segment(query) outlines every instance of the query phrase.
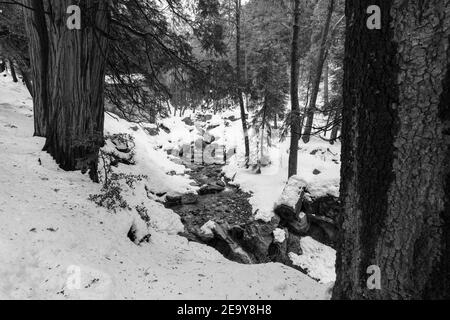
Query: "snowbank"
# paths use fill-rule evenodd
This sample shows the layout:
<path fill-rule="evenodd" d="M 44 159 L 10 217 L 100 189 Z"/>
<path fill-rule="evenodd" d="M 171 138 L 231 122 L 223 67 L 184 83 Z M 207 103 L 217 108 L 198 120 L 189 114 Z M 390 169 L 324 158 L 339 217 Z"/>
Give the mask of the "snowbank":
<path fill-rule="evenodd" d="M 336 277 L 335 272 L 336 251 L 333 249 L 318 242 L 310 237 L 305 237 L 301 239 L 301 246 L 303 254 L 299 256 L 294 253 L 289 254 L 290 258 L 294 265 L 298 266 L 307 271 L 308 275 L 315 279 L 319 280 L 319 282 L 324 284 L 334 282 Z"/>

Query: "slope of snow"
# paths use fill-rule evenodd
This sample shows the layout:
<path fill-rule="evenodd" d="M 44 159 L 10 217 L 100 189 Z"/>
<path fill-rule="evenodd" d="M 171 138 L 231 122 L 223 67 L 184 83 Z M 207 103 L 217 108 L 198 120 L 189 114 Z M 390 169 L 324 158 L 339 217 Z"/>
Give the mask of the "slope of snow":
<path fill-rule="evenodd" d="M 188 242 L 185 238 L 170 234 L 163 222 L 174 218 L 169 211 L 150 199 L 145 200 L 151 214 L 157 215 L 159 220 L 151 231 L 151 241 L 138 246 L 126 238 L 131 226 L 136 224 L 143 228 L 136 213 L 127 210 L 111 213 L 87 200 L 88 196 L 99 192 L 101 186 L 92 183 L 79 172 L 65 172 L 58 168 L 49 155 L 41 151 L 44 142 L 43 138 L 33 138 L 33 122 L 30 98 L 21 84 L 13 84 L 10 78 L 0 76 L 0 162 L 2 166 L 0 179 L 0 299 L 212 299 L 319 299 L 328 298 L 325 287 L 299 272 L 280 264 L 242 265 L 227 260 L 211 247 Z M 148 146 L 142 131 L 133 132 L 136 138 L 137 164 L 134 168 L 120 168 L 126 170 L 145 171 L 138 174 L 149 174 L 149 183 L 154 190 L 181 191 L 189 189 L 189 177 L 165 175 L 168 170 L 183 172 L 182 168 L 168 162 L 152 145 Z M 111 132 L 128 131 L 132 125 L 121 120 L 117 121 L 108 117 L 106 121 L 106 130 Z"/>
<path fill-rule="evenodd" d="M 320 281 L 320 283 L 330 283 L 334 282 L 336 278 L 334 261 L 336 260 L 336 250 L 324 245 L 310 237 L 305 237 L 301 239 L 301 246 L 303 254 L 299 256 L 294 253 L 289 254 L 290 258 L 294 265 L 296 265 L 306 270 L 311 277 Z"/>

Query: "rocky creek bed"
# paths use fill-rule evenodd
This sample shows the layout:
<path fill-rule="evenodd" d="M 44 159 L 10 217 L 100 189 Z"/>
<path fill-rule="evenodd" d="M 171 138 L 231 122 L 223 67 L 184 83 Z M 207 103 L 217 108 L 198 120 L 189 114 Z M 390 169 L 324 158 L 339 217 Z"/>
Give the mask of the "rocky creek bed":
<path fill-rule="evenodd" d="M 337 231 L 334 221 L 338 212 L 338 200 L 330 196 L 317 199 L 310 198 L 304 185 L 297 185 L 292 186 L 299 190 L 296 202 L 290 207 L 284 204 L 279 204 L 275 210 L 274 218 L 269 222 L 254 220 L 254 213 L 249 201 L 251 194 L 243 191 L 231 181 L 223 176 L 221 165 L 200 165 L 188 163 L 183 163 L 190 170 L 189 174 L 200 188 L 197 194 L 190 194 L 173 197 L 166 197 L 165 206 L 171 209 L 179 215 L 185 227 L 185 231 L 182 235 L 190 240 L 205 244 L 215 248 L 229 259 L 240 263 L 251 264 L 256 263 L 279 262 L 297 269 L 306 273 L 306 271 L 292 263 L 289 254 L 302 255 L 301 238 L 305 236 L 310 236 L 327 245 L 334 246 L 335 238 Z M 283 239 L 277 239 L 275 233 L 282 231 Z"/>

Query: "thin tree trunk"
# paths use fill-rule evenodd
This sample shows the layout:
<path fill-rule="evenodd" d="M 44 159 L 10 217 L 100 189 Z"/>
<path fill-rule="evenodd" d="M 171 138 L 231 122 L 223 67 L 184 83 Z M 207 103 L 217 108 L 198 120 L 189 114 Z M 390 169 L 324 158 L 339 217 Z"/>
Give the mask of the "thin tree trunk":
<path fill-rule="evenodd" d="M 327 128 L 329 124 L 331 117 L 332 112 L 328 112 L 329 102 L 329 67 L 328 60 L 325 60 L 324 73 L 323 79 L 324 87 L 323 97 L 324 103 L 323 110 L 325 114 L 328 113 L 326 127 L 324 130 L 324 136 L 326 136 L 328 130 Z"/>
<path fill-rule="evenodd" d="M 329 116 L 331 117 L 333 116 L 334 120 L 333 118 L 334 123 L 333 127 L 331 131 L 330 140 L 331 144 L 334 144 L 336 141 L 338 137 L 338 133 L 341 127 L 341 123 L 339 119 L 341 115 L 341 110 L 337 110 L 332 114 Z"/>
<path fill-rule="evenodd" d="M 17 75 L 16 73 L 13 59 L 9 58 L 9 62 L 11 75 L 12 76 L 13 82 L 17 83 L 18 81 Z"/>
<path fill-rule="evenodd" d="M 347 0 L 347 24 L 344 72 L 344 99 L 342 140 L 341 197 L 343 208 L 340 238 L 336 263 L 337 277 L 333 293 L 334 299 L 450 299 L 450 45 L 450 4 L 440 0 L 418 1 L 381 1 L 382 30 L 368 30 L 366 26 L 366 8 L 374 3 L 370 0 Z M 367 268 L 373 265 L 380 267 L 381 290 L 369 290 Z"/>
<path fill-rule="evenodd" d="M 300 25 L 299 27 L 301 10 L 300 5 L 300 0 L 294 0 L 293 25 L 293 32 L 291 54 L 291 113 L 290 117 L 291 135 L 288 169 L 288 177 L 290 177 L 297 174 L 298 150 L 298 145 L 301 133 L 300 122 L 300 112 L 298 92 L 299 70 L 299 39 Z"/>
<path fill-rule="evenodd" d="M 323 75 L 324 73 L 323 80 L 324 90 L 323 95 L 324 105 L 324 109 L 325 111 L 329 104 L 329 67 L 328 60 L 326 59 L 324 64 L 324 68 Z"/>
<path fill-rule="evenodd" d="M 245 165 L 247 168 L 249 164 L 250 150 L 247 121 L 243 96 L 242 87 L 242 81 L 241 50 L 240 45 L 241 39 L 240 23 L 241 17 L 241 0 L 235 0 L 236 10 L 236 62 L 237 84 L 237 92 L 240 108 L 241 118 L 243 131 L 244 135 L 245 155 Z"/>
<path fill-rule="evenodd" d="M 22 3 L 27 7 L 32 9 L 23 8 L 27 36 L 29 40 L 29 51 L 31 71 L 34 115 L 34 136 L 45 137 L 46 133 L 49 110 L 48 112 L 48 91 L 47 84 L 49 51 L 48 48 L 48 33 L 43 0 L 22 0 Z"/>
<path fill-rule="evenodd" d="M 312 130 L 317 99 L 319 91 L 323 68 L 326 58 L 327 47 L 326 47 L 328 35 L 330 27 L 331 20 L 334 9 L 334 4 L 335 0 L 330 0 L 327 11 L 327 15 L 322 32 L 321 40 L 320 44 L 318 57 L 315 66 L 313 77 L 313 81 L 311 97 L 307 113 L 307 119 L 304 132 L 302 138 L 305 143 L 309 142 Z"/>

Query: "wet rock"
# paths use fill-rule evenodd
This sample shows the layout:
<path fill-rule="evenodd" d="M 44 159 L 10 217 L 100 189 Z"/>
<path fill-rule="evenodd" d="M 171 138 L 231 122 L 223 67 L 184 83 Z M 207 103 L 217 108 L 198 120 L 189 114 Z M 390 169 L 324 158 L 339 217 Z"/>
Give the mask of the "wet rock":
<path fill-rule="evenodd" d="M 295 234 L 303 236 L 307 235 L 310 226 L 309 225 L 307 217 L 302 211 L 295 220 L 291 221 L 286 221 L 285 224 L 288 227 L 289 231 Z"/>
<path fill-rule="evenodd" d="M 189 204 L 196 204 L 198 201 L 198 195 L 194 193 L 190 193 L 182 195 L 181 199 L 181 203 L 184 205 Z"/>
<path fill-rule="evenodd" d="M 194 126 L 194 121 L 189 117 L 187 117 L 182 120 L 186 125 L 190 126 Z"/>
<path fill-rule="evenodd" d="M 159 133 L 159 128 L 157 128 L 145 127 L 144 130 L 151 136 L 157 136 Z"/>
<path fill-rule="evenodd" d="M 214 194 L 219 193 L 225 190 L 225 187 L 217 185 L 218 184 L 209 184 L 204 186 L 203 186 L 198 190 L 198 194 L 201 195 Z"/>
<path fill-rule="evenodd" d="M 213 230 L 214 235 L 220 243 L 216 244 L 216 248 L 223 254 L 230 259 L 237 262 L 245 264 L 249 264 L 253 263 L 251 258 L 242 248 L 237 242 L 233 240 L 230 236 L 228 232 L 230 228 L 229 228 L 228 224 L 224 223 L 225 224 L 217 224 Z"/>
<path fill-rule="evenodd" d="M 165 204 L 164 202 L 165 207 L 171 207 L 175 206 L 183 204 L 182 203 L 182 196 L 174 195 L 166 195 Z"/>
<path fill-rule="evenodd" d="M 216 182 L 217 185 L 223 187 L 227 186 L 225 185 L 227 184 L 223 181 L 220 180 Z"/>
<path fill-rule="evenodd" d="M 303 211 L 308 215 L 313 214 L 317 216 L 323 216 L 329 218 L 335 222 L 336 222 L 337 218 L 340 213 L 341 209 L 340 203 L 338 198 L 331 195 L 328 195 L 320 197 L 312 197 L 308 193 L 303 199 Z"/>
<path fill-rule="evenodd" d="M 159 124 L 159 128 L 168 134 L 172 133 L 171 132 L 171 131 L 168 127 L 163 124 Z"/>
<path fill-rule="evenodd" d="M 269 253 L 269 248 L 273 242 L 274 238 L 273 236 L 273 232 L 277 227 L 279 223 L 279 218 L 275 216 L 269 223 L 262 221 L 256 220 L 252 221 L 245 226 L 244 231 L 243 238 L 243 242 L 244 248 L 254 256 L 256 261 L 260 263 L 266 262 L 270 262 Z"/>

